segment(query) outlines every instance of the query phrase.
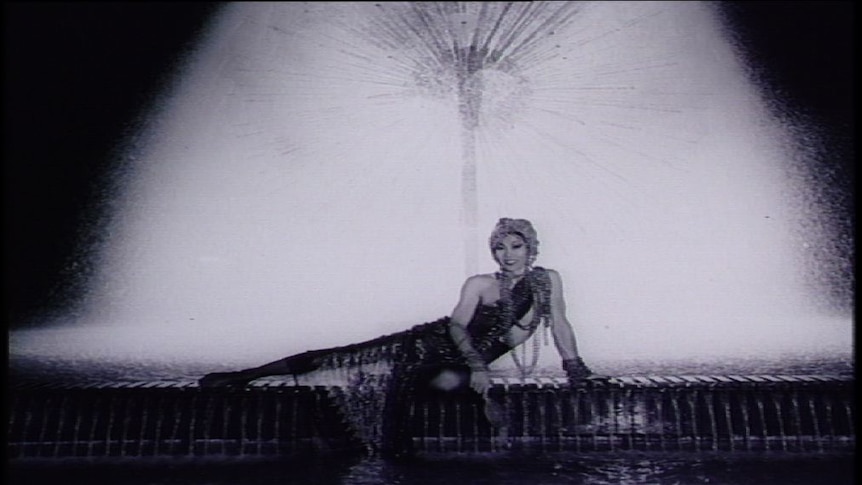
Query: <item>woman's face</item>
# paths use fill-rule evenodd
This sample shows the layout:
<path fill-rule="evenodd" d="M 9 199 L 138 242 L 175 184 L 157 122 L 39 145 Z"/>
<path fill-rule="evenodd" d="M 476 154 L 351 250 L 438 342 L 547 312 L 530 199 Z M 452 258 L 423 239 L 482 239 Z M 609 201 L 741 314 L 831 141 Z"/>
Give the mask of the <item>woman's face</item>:
<path fill-rule="evenodd" d="M 514 234 L 508 234 L 496 243 L 493 254 L 495 259 L 503 271 L 511 272 L 517 274 L 521 274 L 525 272 L 528 262 L 528 247 L 525 241 L 521 236 Z"/>

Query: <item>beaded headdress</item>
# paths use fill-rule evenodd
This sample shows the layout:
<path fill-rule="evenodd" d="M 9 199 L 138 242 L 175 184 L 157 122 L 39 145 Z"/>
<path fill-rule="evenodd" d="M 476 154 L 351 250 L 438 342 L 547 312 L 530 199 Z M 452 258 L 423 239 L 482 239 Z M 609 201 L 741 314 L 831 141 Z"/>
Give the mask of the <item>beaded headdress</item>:
<path fill-rule="evenodd" d="M 500 282 L 501 307 L 502 318 L 509 323 L 508 328 L 515 325 L 532 333 L 544 322 L 544 343 L 548 345 L 548 329 L 550 324 L 551 314 L 550 303 L 551 283 L 547 273 L 543 268 L 531 268 L 538 254 L 539 243 L 537 233 L 531 223 L 525 219 L 500 218 L 489 239 L 490 248 L 493 255 L 498 243 L 508 235 L 515 234 L 523 238 L 527 246 L 528 260 L 528 271 L 524 275 L 530 285 L 536 310 L 530 322 L 523 325 L 515 319 L 511 305 L 511 294 L 512 284 L 507 280 L 513 276 L 505 272 L 499 272 L 495 275 Z M 527 363 L 526 346 L 521 345 L 523 356 L 519 359 L 515 348 L 511 349 L 510 353 L 523 378 L 529 375 L 537 365 L 539 357 L 539 340 L 534 337 L 533 342 L 532 362 Z"/>
<path fill-rule="evenodd" d="M 539 243 L 536 231 L 529 220 L 523 219 L 501 218 L 497 223 L 489 239 L 489 243 L 490 249 L 493 254 L 498 243 L 508 235 L 513 234 L 520 236 L 525 240 L 528 250 L 528 258 L 531 265 L 534 262 L 538 254 L 538 249 Z"/>

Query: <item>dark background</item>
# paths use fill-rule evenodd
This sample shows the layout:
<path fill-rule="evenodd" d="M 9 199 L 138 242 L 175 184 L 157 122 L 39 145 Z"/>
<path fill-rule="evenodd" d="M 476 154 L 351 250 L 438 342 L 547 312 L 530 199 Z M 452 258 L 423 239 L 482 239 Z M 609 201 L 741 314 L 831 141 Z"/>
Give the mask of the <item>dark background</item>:
<path fill-rule="evenodd" d="M 110 198 L 109 173 L 124 142 L 133 135 L 147 109 L 195 39 L 219 4 L 171 2 L 17 2 L 4 4 L 4 177 L 3 181 L 4 201 L 4 305 L 8 324 L 17 325 L 46 311 L 61 311 L 67 300 L 71 299 L 92 268 L 87 263 L 87 248 L 97 241 L 97 225 L 107 211 L 102 202 Z"/>
<path fill-rule="evenodd" d="M 98 242 L 98 225 L 108 212 L 103 202 L 110 199 L 109 170 L 114 170 L 117 153 L 140 125 L 146 110 L 212 14 L 220 7 L 217 3 L 148 2 L 77 2 L 73 3 L 4 2 L 4 54 L 3 79 L 4 139 L 3 298 L 7 325 L 18 326 L 39 315 L 52 310 L 60 311 L 73 299 L 92 268 L 88 265 L 87 248 Z M 821 175 L 821 182 L 834 187 L 829 196 L 835 209 L 839 238 L 851 238 L 852 225 L 854 103 L 853 77 L 855 12 L 851 2 L 768 2 L 722 2 L 724 14 L 743 50 L 756 66 L 754 74 L 799 116 L 819 126 L 831 153 L 810 170 Z"/>

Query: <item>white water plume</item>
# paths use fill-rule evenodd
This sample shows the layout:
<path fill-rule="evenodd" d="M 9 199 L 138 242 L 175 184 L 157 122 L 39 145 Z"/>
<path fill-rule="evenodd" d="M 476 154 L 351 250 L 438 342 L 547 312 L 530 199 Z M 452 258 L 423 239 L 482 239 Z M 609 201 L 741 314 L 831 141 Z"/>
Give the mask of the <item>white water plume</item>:
<path fill-rule="evenodd" d="M 541 240 L 539 263 L 562 273 L 569 312 L 585 359 L 755 355 L 850 349 L 851 319 L 819 314 L 799 270 L 798 221 L 788 183 L 783 128 L 771 115 L 707 2 L 406 2 L 243 3 L 229 4 L 214 22 L 150 125 L 146 146 L 134 152 L 135 164 L 82 317 L 53 338 L 40 331 L 15 341 L 13 352 L 49 348 L 54 353 L 221 362 L 262 362 L 304 350 L 357 342 L 449 314 L 463 282 L 465 253 L 486 273 L 495 269 L 483 239 L 500 216 L 532 219 Z M 464 238 L 465 196 L 475 195 L 475 244 Z M 464 162 L 470 156 L 475 161 L 475 187 L 463 190 Z M 468 45 L 487 49 L 469 59 Z"/>

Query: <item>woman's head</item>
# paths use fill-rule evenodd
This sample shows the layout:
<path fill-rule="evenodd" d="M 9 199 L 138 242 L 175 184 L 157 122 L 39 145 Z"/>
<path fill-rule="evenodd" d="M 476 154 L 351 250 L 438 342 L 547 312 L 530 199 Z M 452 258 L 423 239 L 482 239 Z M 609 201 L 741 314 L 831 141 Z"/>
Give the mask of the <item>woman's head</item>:
<path fill-rule="evenodd" d="M 539 243 L 536 232 L 531 223 L 524 219 L 501 218 L 496 225 L 489 239 L 490 249 L 495 260 L 503 270 L 519 273 L 533 264 L 538 254 L 538 247 Z"/>

